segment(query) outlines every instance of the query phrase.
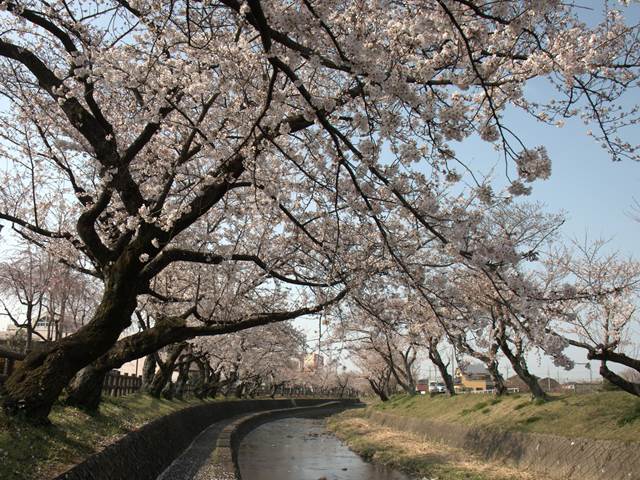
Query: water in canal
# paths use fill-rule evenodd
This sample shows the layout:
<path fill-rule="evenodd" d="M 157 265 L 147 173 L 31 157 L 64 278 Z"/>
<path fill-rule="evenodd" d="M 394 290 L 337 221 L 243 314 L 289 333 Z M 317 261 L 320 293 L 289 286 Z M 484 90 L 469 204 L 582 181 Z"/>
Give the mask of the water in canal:
<path fill-rule="evenodd" d="M 410 480 L 406 475 L 385 467 L 368 463 L 352 452 L 334 436 L 325 429 L 323 419 L 288 418 L 267 423 L 259 427 L 247 435 L 240 446 L 238 461 L 242 480 L 316 480 L 320 479 L 333 480 Z"/>

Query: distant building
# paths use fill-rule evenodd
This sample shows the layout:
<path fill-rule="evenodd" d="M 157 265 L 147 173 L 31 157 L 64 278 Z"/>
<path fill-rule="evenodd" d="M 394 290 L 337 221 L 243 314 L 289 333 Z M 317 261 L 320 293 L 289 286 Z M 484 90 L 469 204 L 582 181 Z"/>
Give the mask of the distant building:
<path fill-rule="evenodd" d="M 590 393 L 598 391 L 602 389 L 602 382 L 578 382 L 572 381 L 560 385 L 561 390 L 567 392 L 580 394 L 581 393 Z"/>
<path fill-rule="evenodd" d="M 419 379 L 416 384 L 416 392 L 420 394 L 425 394 L 429 393 L 429 379 Z"/>
<path fill-rule="evenodd" d="M 484 365 L 478 363 L 461 366 L 456 370 L 454 378 L 454 387 L 456 391 L 485 391 L 494 389 L 494 384 L 490 373 Z"/>
<path fill-rule="evenodd" d="M 560 391 L 563 389 L 558 382 L 552 378 L 548 377 L 543 378 L 538 378 L 538 382 L 542 389 L 546 392 L 553 392 Z M 521 392 L 529 392 L 530 390 L 526 383 L 516 375 L 515 375 L 505 380 L 505 386 L 508 388 L 513 389 L 517 388 Z"/>
<path fill-rule="evenodd" d="M 120 373 L 135 376 L 140 376 L 142 373 L 142 368 L 144 363 L 145 357 L 143 357 L 138 359 L 131 361 L 125 363 L 117 369 Z"/>
<path fill-rule="evenodd" d="M 304 370 L 311 371 L 318 370 L 324 366 L 324 360 L 323 356 L 317 353 L 310 353 L 305 356 L 303 366 L 304 364 Z"/>
<path fill-rule="evenodd" d="M 35 322 L 33 332 L 32 341 L 37 342 L 43 341 L 43 338 L 48 341 L 54 340 L 58 337 L 64 337 L 74 332 L 68 324 L 52 321 L 48 315 L 44 315 Z M 24 327 L 18 327 L 13 323 L 7 324 L 6 331 L 0 331 L 0 343 L 16 340 L 26 337 L 27 329 Z"/>
<path fill-rule="evenodd" d="M 24 352 L 26 347 L 26 329 L 17 327 L 12 323 L 7 326 L 6 330 L 0 332 L 0 345 L 10 351 L 20 352 Z M 0 356 L 0 385 L 6 379 L 21 362 L 13 359 Z M 47 339 L 47 332 L 50 331 L 49 324 L 46 319 L 42 319 L 35 325 L 35 331 L 43 337 Z M 33 334 L 32 339 L 31 351 L 37 351 L 43 348 L 45 344 L 39 335 Z"/>

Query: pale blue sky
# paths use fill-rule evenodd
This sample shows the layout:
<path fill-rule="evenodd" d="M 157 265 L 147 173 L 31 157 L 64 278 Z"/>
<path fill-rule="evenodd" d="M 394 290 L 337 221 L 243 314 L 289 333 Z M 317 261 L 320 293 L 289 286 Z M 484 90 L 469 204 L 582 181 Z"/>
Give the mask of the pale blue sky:
<path fill-rule="evenodd" d="M 626 254 L 640 254 L 637 237 L 640 232 L 640 224 L 629 216 L 635 197 L 640 202 L 640 164 L 632 161 L 613 162 L 608 153 L 599 146 L 598 142 L 586 134 L 588 127 L 576 120 L 570 120 L 561 128 L 541 124 L 522 114 L 512 112 L 506 116 L 509 127 L 516 131 L 527 146 L 545 145 L 552 162 L 552 176 L 547 180 L 534 182 L 532 194 L 521 199 L 528 201 L 542 201 L 550 212 L 566 212 L 567 221 L 563 228 L 564 235 L 573 238 L 582 238 L 587 234 L 590 239 L 602 238 L 611 239 L 610 246 Z M 480 142 L 472 140 L 459 145 L 458 156 L 471 166 L 483 169 L 495 165 L 496 184 L 505 185 L 504 164 L 499 154 Z M 630 136 L 639 139 L 640 130 L 636 127 Z"/>
<path fill-rule="evenodd" d="M 545 145 L 553 163 L 551 179 L 534 184 L 533 192 L 526 200 L 544 202 L 550 211 L 567 213 L 567 221 L 562 231 L 567 237 L 583 239 L 586 233 L 590 239 L 601 238 L 611 239 L 611 247 L 624 253 L 640 257 L 640 249 L 636 240 L 640 230 L 640 223 L 634 221 L 628 216 L 635 197 L 640 202 L 640 164 L 631 161 L 613 162 L 607 152 L 601 148 L 597 141 L 587 135 L 588 128 L 597 129 L 593 126 L 587 126 L 577 119 L 568 120 L 563 128 L 551 127 L 537 122 L 529 116 L 511 109 L 505 116 L 506 123 L 515 131 L 528 147 Z M 504 184 L 504 166 L 499 156 L 480 141 L 471 141 L 459 145 L 458 155 L 471 165 L 477 165 L 480 170 L 496 164 L 497 184 Z M 588 24 L 601 19 L 605 2 L 594 0 L 584 0 L 573 3 L 583 8 L 579 10 L 581 16 Z M 547 100 L 557 93 L 541 80 L 527 85 L 526 93 L 530 99 Z M 640 22 L 640 4 L 635 3 L 622 10 L 629 26 Z M 640 128 L 636 127 L 626 129 L 625 138 L 636 144 L 640 143 Z M 625 97 L 626 107 L 632 104 L 640 104 L 640 93 L 637 87 Z M 610 0 L 609 5 L 621 8 L 620 2 Z"/>

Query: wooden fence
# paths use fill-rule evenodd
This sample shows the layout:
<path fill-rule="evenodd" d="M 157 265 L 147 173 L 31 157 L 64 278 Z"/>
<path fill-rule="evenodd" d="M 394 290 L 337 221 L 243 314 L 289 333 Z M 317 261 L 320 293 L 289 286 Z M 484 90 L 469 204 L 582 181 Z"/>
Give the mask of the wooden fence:
<path fill-rule="evenodd" d="M 122 374 L 116 371 L 111 371 L 106 375 L 103 386 L 103 394 L 113 396 L 122 396 L 138 392 L 140 390 L 142 383 L 142 377 L 136 376 L 134 375 Z"/>

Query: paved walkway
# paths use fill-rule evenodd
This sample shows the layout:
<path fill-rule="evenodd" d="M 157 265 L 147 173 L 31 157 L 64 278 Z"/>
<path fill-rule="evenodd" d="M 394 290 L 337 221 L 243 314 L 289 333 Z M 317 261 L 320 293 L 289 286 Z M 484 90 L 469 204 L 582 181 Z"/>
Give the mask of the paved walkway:
<path fill-rule="evenodd" d="M 214 478 L 209 471 L 211 467 L 208 461 L 215 448 L 218 437 L 221 431 L 229 424 L 240 417 L 238 416 L 222 420 L 211 425 L 199 434 L 185 451 L 169 465 L 169 467 L 157 477 L 157 480 L 189 480 L 207 478 Z"/>

